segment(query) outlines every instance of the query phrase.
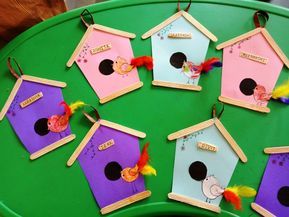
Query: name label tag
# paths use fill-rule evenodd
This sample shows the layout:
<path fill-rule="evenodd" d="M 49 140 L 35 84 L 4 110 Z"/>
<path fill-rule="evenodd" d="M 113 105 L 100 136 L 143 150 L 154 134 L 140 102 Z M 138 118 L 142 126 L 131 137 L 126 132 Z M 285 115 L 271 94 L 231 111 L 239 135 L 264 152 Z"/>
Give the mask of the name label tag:
<path fill-rule="evenodd" d="M 197 147 L 201 149 L 213 152 L 217 152 L 218 151 L 218 147 L 214 145 L 208 143 L 202 142 L 197 142 Z"/>
<path fill-rule="evenodd" d="M 113 139 L 110 140 L 98 146 L 98 150 L 101 151 L 105 150 L 109 148 L 115 144 Z"/>
<path fill-rule="evenodd" d="M 192 34 L 190 33 L 182 33 L 176 32 L 178 33 L 170 33 L 168 34 L 168 38 L 173 38 L 184 39 L 188 39 L 192 38 Z"/>
<path fill-rule="evenodd" d="M 244 58 L 257 62 L 264 64 L 267 64 L 268 62 L 268 58 L 263 57 L 258 55 L 253 54 L 241 51 L 240 50 L 239 56 L 243 58 Z"/>
<path fill-rule="evenodd" d="M 95 54 L 106 51 L 112 48 L 112 46 L 109 42 L 109 44 L 105 44 L 97 47 L 90 50 L 91 54 Z"/>
<path fill-rule="evenodd" d="M 21 108 L 24 108 L 30 105 L 38 100 L 43 97 L 43 93 L 41 92 L 39 92 L 34 95 L 25 100 L 20 103 Z"/>

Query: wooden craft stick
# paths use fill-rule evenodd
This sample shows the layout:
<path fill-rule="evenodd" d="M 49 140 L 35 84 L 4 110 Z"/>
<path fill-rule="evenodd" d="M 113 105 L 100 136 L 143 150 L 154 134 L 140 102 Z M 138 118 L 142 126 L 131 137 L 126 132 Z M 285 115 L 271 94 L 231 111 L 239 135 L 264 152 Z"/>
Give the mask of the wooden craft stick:
<path fill-rule="evenodd" d="M 23 75 L 21 76 L 23 80 L 28 81 L 39 83 L 47 85 L 59 87 L 63 88 L 67 86 L 68 85 L 64 82 L 63 82 L 52 80 L 36 77 L 27 75 Z"/>
<path fill-rule="evenodd" d="M 111 212 L 136 202 L 142 200 L 151 196 L 151 192 L 147 190 L 142 192 L 141 192 L 126 198 L 116 202 L 112 204 L 102 208 L 100 211 L 103 215 Z"/>
<path fill-rule="evenodd" d="M 240 41 L 241 40 L 245 39 L 254 35 L 260 32 L 262 28 L 257 28 L 253 30 L 243 34 L 234 38 L 224 42 L 218 45 L 217 45 L 216 49 L 219 50 L 231 45 L 232 44 L 234 44 Z"/>
<path fill-rule="evenodd" d="M 197 142 L 197 147 L 200 149 L 212 152 L 216 152 L 218 151 L 218 147 L 214 145 L 204 142 Z"/>
<path fill-rule="evenodd" d="M 168 34 L 168 38 L 177 39 L 190 39 L 192 38 L 192 34 L 191 33 L 181 32 L 171 32 Z"/>
<path fill-rule="evenodd" d="M 219 101 L 229 104 L 230 104 L 241 107 L 256 111 L 264 113 L 268 113 L 270 112 L 270 108 L 256 105 L 248 103 L 243 101 L 237 100 L 222 96 L 219 96 Z"/>
<path fill-rule="evenodd" d="M 155 33 L 162 29 L 171 23 L 175 20 L 182 16 L 182 11 L 180 11 L 176 13 L 175 14 L 168 18 L 164 21 L 158 25 L 148 31 L 142 35 L 142 39 L 145 39 L 151 36 Z"/>
<path fill-rule="evenodd" d="M 18 91 L 22 83 L 22 79 L 20 78 L 18 78 L 11 92 L 0 113 L 0 122 L 3 119 L 7 112 Z"/>
<path fill-rule="evenodd" d="M 33 160 L 34 160 L 60 147 L 75 139 L 77 137 L 73 134 L 72 134 L 68 136 L 64 138 L 63 138 L 60 140 L 47 146 L 40 150 L 30 155 L 30 159 Z"/>
<path fill-rule="evenodd" d="M 195 206 L 212 211 L 218 213 L 222 212 L 221 211 L 220 207 L 215 205 L 211 204 L 201 201 L 190 198 L 189 197 L 174 193 L 169 193 L 168 196 L 168 198 L 174 200 L 191 205 Z"/>
<path fill-rule="evenodd" d="M 221 122 L 216 118 L 215 120 L 215 124 L 218 129 L 222 134 L 227 141 L 231 146 L 235 153 L 236 153 L 243 163 L 247 162 L 247 158 L 243 151 L 242 150 L 236 142 L 225 128 Z"/>
<path fill-rule="evenodd" d="M 74 162 L 75 162 L 78 157 L 89 141 L 94 134 L 97 129 L 99 128 L 100 124 L 99 122 L 95 122 L 83 139 L 81 142 L 75 150 L 67 162 L 67 166 L 72 166 Z"/>
<path fill-rule="evenodd" d="M 30 97 L 20 103 L 21 108 L 24 108 L 28 106 L 37 101 L 43 97 L 43 93 L 41 92 L 39 92 Z"/>
<path fill-rule="evenodd" d="M 197 85 L 185 84 L 173 83 L 169 82 L 159 81 L 154 80 L 153 82 L 152 80 L 152 84 L 155 86 L 159 86 L 173 88 L 189 90 L 197 91 L 201 91 L 202 89 L 202 87 Z"/>
<path fill-rule="evenodd" d="M 240 51 L 239 54 L 240 57 L 250 60 L 261 63 L 266 65 L 267 63 L 268 65 L 268 61 L 269 59 L 268 58 L 258 55 L 242 51 Z"/>
<path fill-rule="evenodd" d="M 146 134 L 142 132 L 126 127 L 119 124 L 114 123 L 106 120 L 101 119 L 100 121 L 100 125 L 106 126 L 126 133 L 140 138 L 145 138 L 146 136 Z"/>
<path fill-rule="evenodd" d="M 276 217 L 276 216 L 261 206 L 255 203 L 251 203 L 251 208 L 261 215 L 265 217 Z"/>
<path fill-rule="evenodd" d="M 117 35 L 124 37 L 130 38 L 132 39 L 136 37 L 137 36 L 133 33 L 131 33 L 123 31 L 116 29 L 115 29 L 101 25 L 97 24 L 92 24 L 93 28 L 101 31 L 107 32 L 112 34 Z"/>
<path fill-rule="evenodd" d="M 285 153 L 289 153 L 289 146 L 284 146 L 282 147 L 269 147 L 264 149 L 264 153 L 269 154 L 278 154 Z"/>
<path fill-rule="evenodd" d="M 173 133 L 169 135 L 168 136 L 168 140 L 174 140 L 185 136 L 193 133 L 200 130 L 204 129 L 213 125 L 214 123 L 214 119 L 210 119 L 210 120 L 205 121 L 196 125 L 189 127 Z"/>
<path fill-rule="evenodd" d="M 182 11 L 182 15 L 191 23 L 200 31 L 207 37 L 213 41 L 214 42 L 216 42 L 218 40 L 216 36 L 213 34 L 206 28 L 200 23 L 195 19 L 188 13 L 184 11 Z"/>
<path fill-rule="evenodd" d="M 93 30 L 93 26 L 92 25 L 88 27 L 85 33 L 80 41 L 77 46 L 70 58 L 66 64 L 67 67 L 71 67 L 75 60 L 82 48 L 86 40 L 92 31 Z"/>
<path fill-rule="evenodd" d="M 135 90 L 143 86 L 143 82 L 139 82 L 137 83 L 136 83 L 126 88 L 114 93 L 111 95 L 104 98 L 100 99 L 100 103 L 103 104 L 114 99 L 123 95 L 130 92 Z"/>
<path fill-rule="evenodd" d="M 263 34 L 263 35 L 267 40 L 268 42 L 278 55 L 282 61 L 283 61 L 287 68 L 289 68 L 289 61 L 286 56 L 277 44 L 268 31 L 264 28 L 261 29 L 261 30 Z"/>

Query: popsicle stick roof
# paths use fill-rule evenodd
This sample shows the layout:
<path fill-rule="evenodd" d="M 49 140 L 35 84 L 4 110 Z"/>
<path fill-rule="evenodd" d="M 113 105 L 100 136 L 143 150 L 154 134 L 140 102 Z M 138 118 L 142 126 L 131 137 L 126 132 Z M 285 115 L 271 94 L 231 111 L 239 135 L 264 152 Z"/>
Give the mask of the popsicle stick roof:
<path fill-rule="evenodd" d="M 182 16 L 183 17 L 190 23 L 195 27 L 207 37 L 211 40 L 215 42 L 218 40 L 216 36 L 212 33 L 200 23 L 188 13 L 182 10 L 181 10 L 170 17 L 158 25 L 148 31 L 142 35 L 142 39 L 146 39 L 162 29 L 177 19 Z"/>
<path fill-rule="evenodd" d="M 214 118 L 192 126 L 173 133 L 168 136 L 168 140 L 174 140 L 180 138 L 209 127 L 213 125 L 215 125 L 222 135 L 230 145 L 233 150 L 241 160 L 243 163 L 247 162 L 247 158 L 243 151 L 225 128 L 221 122 L 216 118 Z"/>
<path fill-rule="evenodd" d="M 131 135 L 137 137 L 141 138 L 145 138 L 146 136 L 146 134 L 142 132 L 126 127 L 116 123 L 111 122 L 106 120 L 100 119 L 99 121 L 95 121 L 94 119 L 89 116 L 85 115 L 85 116 L 89 118 L 90 121 L 94 122 L 94 124 L 90 129 L 79 145 L 69 159 L 67 163 L 67 166 L 71 166 L 73 164 L 80 154 L 85 147 L 88 142 L 92 137 L 101 125 L 102 126 L 108 127 Z"/>
<path fill-rule="evenodd" d="M 38 83 L 56 87 L 63 88 L 67 86 L 68 85 L 64 82 L 57 81 L 53 80 L 46 79 L 33 76 L 26 75 L 22 75 L 22 76 L 18 78 L 11 92 L 0 113 L 0 121 L 3 119 L 6 114 L 20 87 L 23 81 L 26 81 Z"/>
<path fill-rule="evenodd" d="M 289 146 L 284 146 L 280 147 L 269 147 L 264 149 L 264 153 L 269 154 L 276 154 L 289 153 Z"/>
<path fill-rule="evenodd" d="M 86 40 L 92 32 L 94 29 L 115 35 L 123 37 L 132 39 L 136 37 L 137 36 L 133 33 L 131 33 L 108 27 L 101 25 L 97 24 L 93 24 L 88 27 L 85 33 L 74 51 L 67 63 L 67 67 L 71 67 L 76 57 L 81 50 L 82 47 Z"/>
<path fill-rule="evenodd" d="M 262 28 L 260 27 L 241 35 L 229 40 L 222 43 L 217 46 L 216 49 L 219 50 L 236 43 L 242 40 L 257 34 L 260 33 L 262 34 L 272 48 L 283 62 L 287 67 L 288 69 L 289 67 L 289 60 L 274 40 L 268 31 L 264 28 Z"/>

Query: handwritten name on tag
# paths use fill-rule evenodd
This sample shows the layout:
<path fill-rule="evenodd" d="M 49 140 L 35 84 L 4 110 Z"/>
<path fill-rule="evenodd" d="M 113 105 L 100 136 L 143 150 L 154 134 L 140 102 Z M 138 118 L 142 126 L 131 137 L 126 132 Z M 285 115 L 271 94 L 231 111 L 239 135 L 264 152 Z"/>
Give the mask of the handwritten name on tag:
<path fill-rule="evenodd" d="M 197 147 L 201 149 L 213 152 L 217 152 L 218 151 L 218 147 L 214 145 L 203 142 L 197 142 Z"/>
<path fill-rule="evenodd" d="M 113 139 L 110 140 L 98 146 L 98 150 L 102 151 L 107 149 L 115 144 Z"/>
<path fill-rule="evenodd" d="M 267 64 L 268 62 L 268 58 L 267 58 L 253 54 L 241 51 L 240 50 L 239 56 L 243 58 L 244 58 L 257 62 L 264 64 Z"/>
<path fill-rule="evenodd" d="M 34 95 L 25 100 L 20 103 L 21 108 L 24 108 L 35 102 L 41 98 L 43 97 L 43 93 L 41 92 L 39 92 Z"/>
<path fill-rule="evenodd" d="M 109 44 L 105 44 L 97 47 L 90 50 L 91 54 L 96 54 L 102 52 L 103 52 L 112 48 L 112 46 L 109 42 Z"/>
<path fill-rule="evenodd" d="M 168 38 L 175 38 L 184 39 L 188 39 L 192 38 L 192 34 L 190 33 L 169 33 L 168 36 Z"/>

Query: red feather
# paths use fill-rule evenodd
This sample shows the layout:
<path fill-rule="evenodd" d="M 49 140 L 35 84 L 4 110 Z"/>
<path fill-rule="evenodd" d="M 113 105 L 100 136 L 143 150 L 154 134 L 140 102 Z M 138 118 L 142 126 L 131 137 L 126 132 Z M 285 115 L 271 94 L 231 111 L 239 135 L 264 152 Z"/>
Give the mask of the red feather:
<path fill-rule="evenodd" d="M 152 70 L 153 68 L 153 58 L 149 56 L 140 56 L 142 57 L 133 58 L 131 61 L 131 65 L 135 67 L 145 66 L 147 69 L 148 70 Z"/>
<path fill-rule="evenodd" d="M 240 210 L 242 208 L 241 201 L 240 197 L 235 193 L 232 191 L 226 189 L 223 194 L 224 198 L 235 207 L 235 209 Z"/>
<path fill-rule="evenodd" d="M 64 101 L 63 101 L 59 104 L 63 106 L 64 106 L 65 114 L 66 116 L 70 117 L 72 114 L 72 112 L 68 104 Z"/>
<path fill-rule="evenodd" d="M 137 161 L 138 171 L 141 171 L 146 164 L 148 163 L 149 159 L 148 151 L 147 151 L 149 144 L 150 143 L 146 143 L 143 149 L 140 157 L 138 163 Z"/>
<path fill-rule="evenodd" d="M 220 58 L 214 58 L 216 57 L 209 59 L 202 63 L 201 66 L 202 70 L 200 71 L 204 72 L 208 72 L 214 68 L 215 67 L 221 67 L 222 65 L 222 64 L 219 59 Z"/>

